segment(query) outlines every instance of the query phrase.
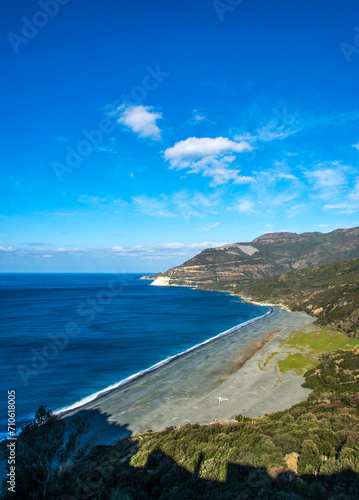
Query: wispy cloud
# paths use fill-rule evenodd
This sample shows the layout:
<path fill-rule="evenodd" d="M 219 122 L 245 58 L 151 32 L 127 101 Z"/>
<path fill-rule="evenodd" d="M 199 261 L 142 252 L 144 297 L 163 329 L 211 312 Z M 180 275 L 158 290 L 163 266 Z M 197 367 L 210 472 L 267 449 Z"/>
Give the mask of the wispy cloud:
<path fill-rule="evenodd" d="M 141 245 L 125 247 L 117 246 L 112 247 L 112 251 L 119 255 L 126 256 L 143 256 L 149 258 L 161 257 L 163 258 L 176 255 L 184 256 L 195 254 L 207 248 L 215 248 L 223 245 L 224 243 L 217 241 L 205 241 L 186 244 L 188 243 L 170 242 L 145 246 Z"/>
<path fill-rule="evenodd" d="M 277 184 L 277 183 L 282 181 L 298 183 L 296 182 L 300 179 L 292 173 L 286 163 L 276 161 L 273 166 L 265 170 L 257 171 L 253 173 L 257 185 L 264 186 Z"/>
<path fill-rule="evenodd" d="M 115 147 L 111 145 L 100 145 L 102 146 L 97 146 L 96 149 L 97 151 L 107 153 L 117 153 L 117 151 Z"/>
<path fill-rule="evenodd" d="M 117 108 L 117 122 L 123 125 L 139 135 L 140 137 L 149 138 L 153 140 L 161 140 L 161 131 L 157 124 L 157 120 L 162 119 L 162 113 L 155 111 L 153 107 L 140 105 L 135 105 L 133 106 L 124 104 Z"/>
<path fill-rule="evenodd" d="M 323 206 L 324 210 L 330 211 L 335 213 L 346 214 L 351 214 L 359 211 L 359 203 L 336 203 L 332 204 L 327 204 Z"/>
<path fill-rule="evenodd" d="M 85 204 L 96 205 L 106 202 L 107 202 L 108 198 L 106 197 L 101 197 L 84 194 L 86 195 L 81 195 L 77 198 L 77 202 L 78 201 Z"/>
<path fill-rule="evenodd" d="M 274 207 L 281 206 L 297 198 L 298 194 L 294 192 L 288 191 L 287 191 L 271 198 L 266 200 L 265 204 L 269 207 Z"/>
<path fill-rule="evenodd" d="M 16 256 L 25 258 L 29 257 L 41 259 L 50 259 L 57 262 L 63 262 L 76 260 L 77 261 L 87 258 L 101 258 L 109 260 L 120 258 L 135 257 L 141 260 L 152 259 L 164 259 L 179 256 L 182 258 L 189 258 L 206 248 L 215 248 L 223 245 L 225 243 L 218 241 L 199 241 L 192 243 L 169 242 L 147 245 L 121 246 L 117 245 L 112 247 L 92 248 L 58 248 L 53 250 L 45 249 L 29 249 L 19 248 L 19 249 L 0 247 L 0 252 L 12 253 Z"/>
<path fill-rule="evenodd" d="M 69 255 L 87 253 L 90 251 L 88 249 L 72 248 L 64 248 L 60 247 L 55 249 L 33 248 L 14 248 L 10 247 L 6 248 L 0 246 L 0 251 L 7 252 L 11 252 L 19 256 L 30 256 L 49 257 L 53 257 L 63 255 Z"/>
<path fill-rule="evenodd" d="M 303 121 L 305 128 L 310 129 L 314 127 L 323 126 L 330 126 L 334 125 L 336 127 L 359 121 L 359 111 L 355 110 L 354 111 L 344 112 L 334 112 L 326 114 L 311 116 Z"/>
<path fill-rule="evenodd" d="M 287 127 L 283 125 L 277 126 L 270 123 L 258 130 L 257 140 L 264 142 L 269 142 L 275 140 L 282 140 L 290 135 L 294 134 L 298 131 Z"/>
<path fill-rule="evenodd" d="M 144 215 L 148 215 L 158 217 L 175 217 L 176 215 L 171 211 L 169 207 L 170 203 L 170 198 L 166 195 L 162 194 L 157 197 L 150 197 L 146 195 L 138 195 L 133 197 L 132 199 L 139 212 Z"/>
<path fill-rule="evenodd" d="M 220 222 L 214 222 L 216 223 L 211 223 L 199 229 L 200 231 L 205 232 L 206 232 L 219 226 L 220 224 Z"/>
<path fill-rule="evenodd" d="M 195 108 L 192 112 L 192 116 L 189 118 L 187 122 L 192 125 L 195 125 L 202 122 L 207 120 L 205 115 L 198 110 L 196 109 Z"/>
<path fill-rule="evenodd" d="M 103 208 L 111 209 L 120 207 L 125 209 L 129 205 L 126 201 L 121 198 L 116 198 L 111 195 L 104 197 L 86 194 L 78 196 L 77 201 L 92 208 L 98 209 Z"/>
<path fill-rule="evenodd" d="M 324 205 L 323 210 L 330 211 L 334 213 L 349 214 L 355 213 L 359 211 L 359 178 L 354 182 L 354 186 L 347 190 L 345 198 L 345 201 L 344 201 L 338 197 L 334 202 Z"/>
<path fill-rule="evenodd" d="M 255 213 L 254 204 L 254 203 L 246 199 L 240 199 L 234 207 L 234 209 L 238 212 L 242 214 L 251 214 Z"/>
<path fill-rule="evenodd" d="M 201 172 L 204 177 L 209 177 L 212 179 L 210 183 L 211 186 L 217 186 L 225 184 L 231 180 L 235 184 L 248 184 L 255 181 L 251 176 L 241 176 L 239 170 L 227 167 L 237 158 L 228 155 L 220 159 L 212 158 L 206 158 L 194 163 L 189 173 L 197 173 Z"/>
<path fill-rule="evenodd" d="M 214 193 L 210 195 L 205 195 L 199 192 L 190 192 L 186 190 L 181 190 L 170 195 L 162 194 L 155 197 L 150 197 L 146 195 L 140 195 L 133 197 L 133 201 L 137 210 L 140 214 L 158 217 L 180 217 L 186 219 L 194 217 L 203 217 L 209 213 L 215 213 L 214 208 L 218 203 L 220 198 L 220 193 Z"/>
<path fill-rule="evenodd" d="M 273 118 L 269 123 L 258 129 L 257 129 L 255 133 L 243 132 L 235 135 L 234 138 L 237 141 L 246 141 L 251 144 L 255 144 L 257 142 L 265 143 L 270 142 L 276 140 L 282 140 L 293 134 L 297 133 L 300 129 L 297 124 L 292 117 L 290 123 L 284 124 L 279 124 L 277 118 Z"/>
<path fill-rule="evenodd" d="M 331 162 L 324 162 L 316 165 L 313 170 L 304 172 L 306 177 L 312 186 L 312 188 L 318 192 L 321 197 L 325 198 L 330 197 L 332 198 L 338 195 L 342 189 L 348 184 L 348 171 L 351 169 L 347 166 L 343 165 L 336 161 Z"/>

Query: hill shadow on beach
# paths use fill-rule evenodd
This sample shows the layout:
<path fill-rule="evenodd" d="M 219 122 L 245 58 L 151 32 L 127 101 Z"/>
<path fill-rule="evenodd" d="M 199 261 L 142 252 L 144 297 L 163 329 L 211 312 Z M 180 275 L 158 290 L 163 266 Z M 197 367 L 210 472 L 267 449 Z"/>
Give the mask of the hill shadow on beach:
<path fill-rule="evenodd" d="M 82 444 L 94 439 L 96 444 L 109 445 L 119 440 L 130 437 L 133 433 L 129 428 L 129 423 L 123 423 L 120 424 L 114 421 L 109 421 L 107 413 L 102 413 L 98 410 L 92 409 L 91 410 L 85 409 L 77 412 L 73 415 L 64 418 L 65 423 L 69 421 L 74 417 L 86 420 L 89 425 L 88 430 L 82 440 Z"/>

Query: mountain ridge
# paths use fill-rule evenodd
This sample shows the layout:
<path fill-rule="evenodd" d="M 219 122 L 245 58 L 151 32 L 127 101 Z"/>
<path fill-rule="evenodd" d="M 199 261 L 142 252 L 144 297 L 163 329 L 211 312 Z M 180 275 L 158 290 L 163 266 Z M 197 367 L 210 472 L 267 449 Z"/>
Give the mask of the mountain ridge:
<path fill-rule="evenodd" d="M 187 261 L 164 272 L 153 275 L 143 276 L 143 279 L 153 279 L 153 285 L 186 286 L 210 290 L 218 290 L 231 291 L 238 286 L 244 284 L 317 265 L 359 257 L 359 227 L 344 229 L 337 229 L 328 233 L 315 232 L 293 233 L 287 232 L 267 233 L 256 238 L 249 242 L 240 242 L 222 245 L 221 247 L 206 249 Z"/>

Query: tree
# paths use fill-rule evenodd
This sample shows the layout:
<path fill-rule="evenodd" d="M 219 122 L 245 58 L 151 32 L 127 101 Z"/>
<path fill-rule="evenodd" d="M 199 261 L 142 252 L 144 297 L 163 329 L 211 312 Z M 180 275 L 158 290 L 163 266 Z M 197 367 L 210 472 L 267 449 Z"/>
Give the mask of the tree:
<path fill-rule="evenodd" d="M 311 440 L 305 440 L 302 445 L 300 454 L 298 462 L 298 472 L 301 474 L 311 474 L 317 471 L 319 467 L 322 462 L 318 449 L 317 445 Z"/>
<path fill-rule="evenodd" d="M 35 420 L 23 427 L 16 442 L 16 498 L 55 498 L 61 480 L 61 488 L 63 488 L 64 477 L 69 477 L 72 466 L 82 459 L 93 443 L 90 442 L 80 447 L 80 439 L 87 431 L 88 423 L 83 419 L 75 418 L 67 423 L 44 406 L 40 406 L 35 415 Z M 5 480 L 3 486 L 4 499 L 9 494 Z"/>

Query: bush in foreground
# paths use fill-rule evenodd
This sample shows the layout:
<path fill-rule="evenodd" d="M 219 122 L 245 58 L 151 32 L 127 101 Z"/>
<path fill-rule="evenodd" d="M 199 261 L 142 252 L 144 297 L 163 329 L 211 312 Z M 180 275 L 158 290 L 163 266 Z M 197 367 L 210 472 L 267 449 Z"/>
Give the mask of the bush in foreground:
<path fill-rule="evenodd" d="M 24 499 L 41 498 L 60 498 L 63 492 L 72 488 L 76 482 L 73 474 L 73 466 L 83 459 L 92 443 L 80 447 L 80 439 L 87 431 L 87 425 L 84 420 L 74 419 L 68 423 L 41 405 L 35 415 L 35 420 L 23 427 L 16 441 L 16 498 Z M 8 491 L 8 486 L 6 478 L 3 483 L 3 498 L 14 498 L 14 494 Z M 4 449 L 4 458 L 8 459 L 8 451 Z"/>

